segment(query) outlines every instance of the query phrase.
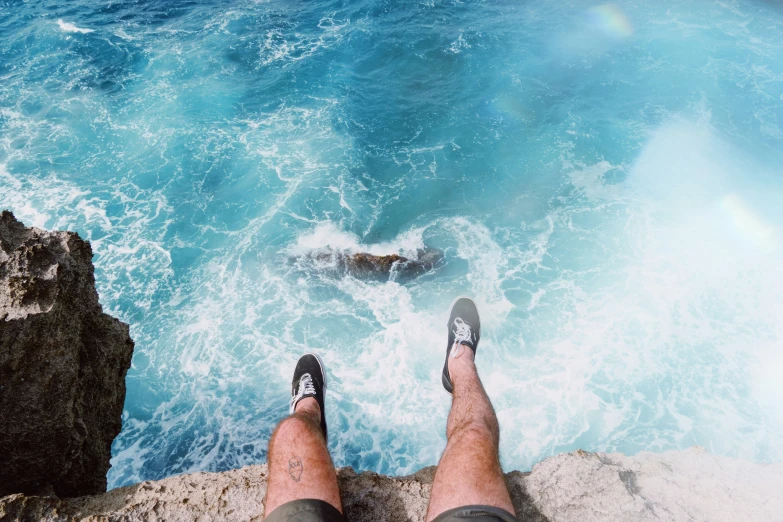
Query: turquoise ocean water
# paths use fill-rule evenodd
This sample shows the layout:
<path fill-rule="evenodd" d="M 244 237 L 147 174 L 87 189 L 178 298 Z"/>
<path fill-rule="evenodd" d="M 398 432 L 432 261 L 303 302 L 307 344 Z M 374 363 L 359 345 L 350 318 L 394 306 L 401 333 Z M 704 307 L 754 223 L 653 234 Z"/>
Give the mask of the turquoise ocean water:
<path fill-rule="evenodd" d="M 269 433 L 286 411 L 291 370 L 299 354 L 314 349 L 328 364 L 330 445 L 336 464 L 398 475 L 438 462 L 449 401 L 440 384 L 447 306 L 460 293 L 476 296 L 484 324 L 478 366 L 500 418 L 504 467 L 526 469 L 552 453 L 575 450 L 661 451 L 699 445 L 719 454 L 766 463 L 783 459 L 783 6 L 763 0 L 616 2 L 535 0 L 459 1 L 218 1 L 148 0 L 67 2 L 0 0 L 0 204 L 32 226 L 76 230 L 94 245 L 97 287 L 105 310 L 129 323 L 136 343 L 121 433 L 114 443 L 110 486 L 198 470 L 221 470 L 265 461 Z M 405 284 L 341 278 L 306 259 L 325 248 L 413 255 L 424 245 L 444 250 L 445 261 L 435 272 Z"/>

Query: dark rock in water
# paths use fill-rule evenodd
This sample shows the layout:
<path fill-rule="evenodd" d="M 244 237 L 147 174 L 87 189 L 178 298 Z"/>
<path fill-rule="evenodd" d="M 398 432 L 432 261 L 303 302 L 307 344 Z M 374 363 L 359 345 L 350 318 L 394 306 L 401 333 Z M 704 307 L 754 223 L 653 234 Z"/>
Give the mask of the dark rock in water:
<path fill-rule="evenodd" d="M 420 250 L 416 258 L 407 258 L 398 254 L 382 255 L 375 255 L 367 253 L 355 253 L 336 251 L 322 251 L 309 255 L 312 259 L 328 267 L 360 279 L 378 279 L 407 280 L 433 270 L 443 258 L 443 254 L 440 250 L 432 249 Z"/>
<path fill-rule="evenodd" d="M 95 287 L 91 246 L 74 233 L 45 231 L 26 227 L 8 211 L 0 213 L 0 496 L 11 493 L 54 492 L 61 496 L 73 496 L 105 492 L 112 442 L 121 429 L 121 416 L 126 392 L 125 376 L 130 366 L 134 345 L 127 325 L 102 312 Z"/>

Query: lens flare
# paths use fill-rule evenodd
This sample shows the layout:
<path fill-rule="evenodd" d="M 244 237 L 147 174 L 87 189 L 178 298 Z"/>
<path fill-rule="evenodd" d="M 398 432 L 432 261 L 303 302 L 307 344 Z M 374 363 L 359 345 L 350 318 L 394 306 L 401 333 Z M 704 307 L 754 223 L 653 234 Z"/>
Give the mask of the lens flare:
<path fill-rule="evenodd" d="M 589 22 L 593 27 L 610 36 L 620 39 L 628 38 L 633 35 L 634 29 L 628 17 L 616 6 L 612 4 L 604 4 L 593 7 L 588 10 L 588 16 Z"/>
<path fill-rule="evenodd" d="M 758 247 L 766 251 L 772 251 L 776 249 L 778 245 L 778 240 L 775 228 L 767 223 L 759 216 L 738 196 L 734 194 L 728 194 L 721 199 L 720 205 L 723 211 L 727 214 L 737 233 L 743 238 L 751 242 Z"/>

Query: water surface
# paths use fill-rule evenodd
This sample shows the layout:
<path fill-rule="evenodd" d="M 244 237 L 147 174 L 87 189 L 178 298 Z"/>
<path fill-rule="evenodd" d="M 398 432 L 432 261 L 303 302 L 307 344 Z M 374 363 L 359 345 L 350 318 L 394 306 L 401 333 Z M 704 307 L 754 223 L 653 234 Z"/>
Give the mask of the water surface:
<path fill-rule="evenodd" d="M 570 2 L 552 1 L 194 1 L 166 0 L 43 2 L 0 1 L 0 204 L 32 226 L 77 230 L 94 245 L 97 284 L 105 310 L 129 323 L 136 346 L 120 436 L 114 441 L 110 486 L 198 470 L 221 470 L 264 461 L 271 429 L 286 412 L 291 370 L 300 353 L 315 350 L 328 364 L 330 447 L 337 465 L 400 475 L 436 463 L 443 446 L 449 398 L 440 385 L 447 306 L 459 294 L 474 295 L 484 320 L 478 367 L 500 418 L 504 467 L 522 469 L 562 451 L 661 451 L 699 445 L 719 454 L 766 463 L 783 459 L 783 413 L 781 409 L 783 278 L 783 8 L 765 1 Z M 445 263 L 433 273 L 404 284 L 339 277 L 296 257 L 324 248 L 412 255 L 425 245 L 445 251 Z"/>

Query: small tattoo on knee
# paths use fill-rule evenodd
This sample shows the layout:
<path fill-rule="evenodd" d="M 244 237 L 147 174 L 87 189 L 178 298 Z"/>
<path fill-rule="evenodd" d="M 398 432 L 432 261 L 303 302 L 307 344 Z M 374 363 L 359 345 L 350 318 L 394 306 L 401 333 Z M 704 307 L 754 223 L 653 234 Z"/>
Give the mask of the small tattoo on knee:
<path fill-rule="evenodd" d="M 289 465 L 288 470 L 291 477 L 295 482 L 299 482 L 303 471 L 303 465 L 301 459 L 298 457 L 294 457 L 289 460 Z"/>

